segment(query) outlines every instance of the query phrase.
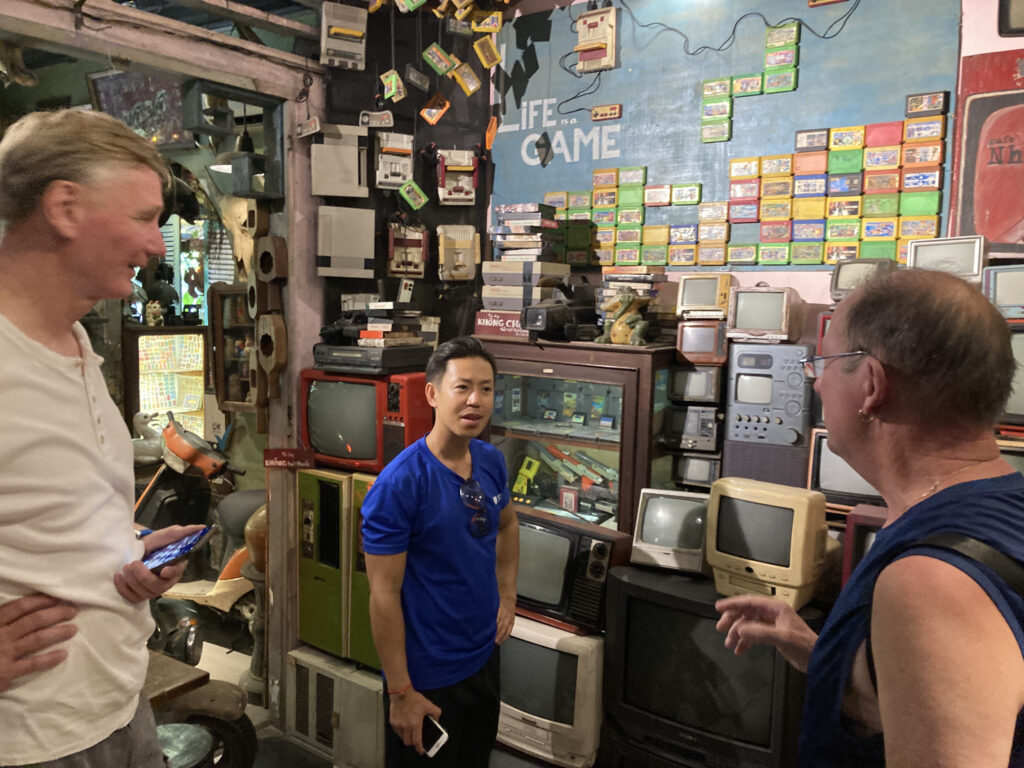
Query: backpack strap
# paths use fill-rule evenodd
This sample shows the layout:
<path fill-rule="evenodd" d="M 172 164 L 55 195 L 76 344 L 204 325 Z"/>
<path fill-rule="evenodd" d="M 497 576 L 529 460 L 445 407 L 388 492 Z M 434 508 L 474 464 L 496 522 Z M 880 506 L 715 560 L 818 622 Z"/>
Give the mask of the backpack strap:
<path fill-rule="evenodd" d="M 1024 564 L 981 541 L 965 535 L 954 533 L 937 533 L 908 544 L 897 552 L 894 558 L 906 550 L 928 547 L 951 550 L 988 567 L 1020 596 L 1024 597 Z M 865 642 L 867 665 L 873 688 L 877 693 L 877 677 L 872 653 L 870 629 Z"/>

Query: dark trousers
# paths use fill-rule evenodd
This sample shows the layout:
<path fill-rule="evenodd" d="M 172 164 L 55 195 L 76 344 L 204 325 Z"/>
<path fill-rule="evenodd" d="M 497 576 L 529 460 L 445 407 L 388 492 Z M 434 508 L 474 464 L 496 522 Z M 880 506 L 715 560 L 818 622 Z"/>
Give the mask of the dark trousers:
<path fill-rule="evenodd" d="M 448 732 L 448 739 L 433 758 L 417 754 L 414 748 L 405 746 L 390 725 L 390 712 L 389 699 L 385 690 L 384 704 L 386 767 L 391 768 L 487 768 L 496 737 L 500 707 L 500 648 L 496 645 L 494 651 L 484 666 L 472 676 L 451 686 L 419 692 L 443 710 L 438 722 Z"/>

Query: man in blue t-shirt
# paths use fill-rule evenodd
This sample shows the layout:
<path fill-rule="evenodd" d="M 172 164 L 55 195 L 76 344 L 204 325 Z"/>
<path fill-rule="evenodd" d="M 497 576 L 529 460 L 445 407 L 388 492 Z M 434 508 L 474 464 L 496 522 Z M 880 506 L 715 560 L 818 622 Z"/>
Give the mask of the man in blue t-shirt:
<path fill-rule="evenodd" d="M 363 505 L 363 543 L 370 586 L 370 615 L 374 639 L 386 679 L 386 751 L 388 768 L 422 765 L 457 768 L 486 767 L 496 734 L 500 704 L 499 645 L 510 635 L 514 620 L 518 558 L 518 523 L 510 502 L 505 461 L 499 450 L 478 438 L 491 417 L 496 369 L 494 359 L 475 338 L 461 337 L 440 345 L 427 363 L 426 398 L 436 412 L 432 431 L 398 455 L 376 479 Z M 423 723 L 427 716 L 437 719 L 449 739 L 429 762 L 425 754 Z"/>

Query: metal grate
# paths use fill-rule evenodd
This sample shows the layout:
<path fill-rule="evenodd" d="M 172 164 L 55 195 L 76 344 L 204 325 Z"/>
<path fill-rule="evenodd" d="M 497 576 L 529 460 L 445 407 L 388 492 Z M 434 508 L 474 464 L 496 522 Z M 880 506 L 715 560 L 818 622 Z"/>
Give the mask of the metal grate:
<path fill-rule="evenodd" d="M 316 678 L 316 740 L 329 748 L 333 748 L 334 735 L 333 722 L 334 687 L 334 678 L 317 673 Z"/>
<path fill-rule="evenodd" d="M 295 701 L 294 724 L 295 730 L 305 736 L 309 736 L 309 669 L 299 664 L 295 664 Z"/>

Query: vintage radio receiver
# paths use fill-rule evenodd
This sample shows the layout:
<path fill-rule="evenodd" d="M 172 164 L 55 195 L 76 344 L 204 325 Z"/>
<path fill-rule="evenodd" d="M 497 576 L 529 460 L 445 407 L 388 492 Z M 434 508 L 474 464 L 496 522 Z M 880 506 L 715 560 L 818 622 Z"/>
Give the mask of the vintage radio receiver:
<path fill-rule="evenodd" d="M 770 346 L 762 344 L 734 344 L 730 348 L 728 396 L 726 412 L 727 439 L 775 445 L 806 445 L 809 438 L 812 382 L 804 376 L 801 359 L 813 353 L 811 348 L 803 345 L 782 344 Z"/>

